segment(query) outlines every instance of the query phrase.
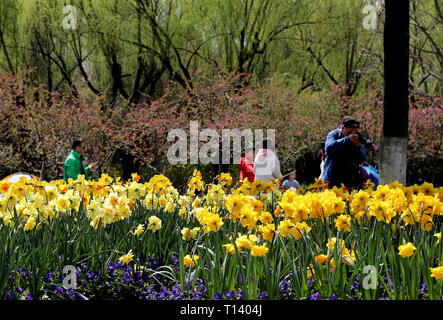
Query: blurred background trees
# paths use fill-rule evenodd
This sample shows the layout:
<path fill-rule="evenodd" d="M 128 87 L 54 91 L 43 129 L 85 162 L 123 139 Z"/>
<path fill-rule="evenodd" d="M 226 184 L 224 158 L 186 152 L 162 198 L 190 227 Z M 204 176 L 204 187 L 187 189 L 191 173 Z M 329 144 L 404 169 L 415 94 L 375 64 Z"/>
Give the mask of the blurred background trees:
<path fill-rule="evenodd" d="M 87 88 L 93 95 L 107 93 L 112 102 L 118 97 L 129 98 L 134 102 L 161 94 L 165 84 L 169 79 L 185 87 L 192 85 L 191 73 L 197 69 L 210 72 L 215 65 L 219 70 L 253 73 L 264 80 L 275 72 L 284 73 L 290 82 L 321 90 L 329 89 L 329 82 L 348 86 L 346 94 L 350 96 L 366 89 L 368 84 L 381 84 L 383 79 L 382 42 L 384 11 L 383 1 L 366 1 L 244 0 L 73 0 L 4 0 L 0 5 L 0 39 L 1 43 L 0 66 L 3 71 L 14 72 L 19 68 L 39 67 L 36 78 L 51 90 L 71 89 L 75 92 Z M 442 95 L 443 59 L 441 29 L 443 7 L 438 0 L 411 0 L 411 55 L 410 84 L 417 94 Z M 375 30 L 365 30 L 362 23 L 365 16 L 363 9 L 366 4 L 373 4 L 377 10 L 378 19 Z M 67 15 L 62 12 L 65 5 L 72 5 L 76 8 L 77 18 L 76 29 L 64 29 L 63 22 Z"/>

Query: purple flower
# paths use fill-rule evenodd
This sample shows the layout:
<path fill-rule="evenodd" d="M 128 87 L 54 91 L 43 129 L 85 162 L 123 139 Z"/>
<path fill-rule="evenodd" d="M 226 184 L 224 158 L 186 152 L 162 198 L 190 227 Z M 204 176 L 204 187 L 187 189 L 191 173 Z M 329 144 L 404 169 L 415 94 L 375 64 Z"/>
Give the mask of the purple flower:
<path fill-rule="evenodd" d="M 234 299 L 235 295 L 235 291 L 231 290 L 229 291 L 225 294 L 225 297 L 228 299 Z"/>
<path fill-rule="evenodd" d="M 23 289 L 19 287 L 15 289 L 17 290 L 16 291 L 20 294 L 24 293 L 23 292 Z"/>
<path fill-rule="evenodd" d="M 155 270 L 157 267 L 158 269 L 158 265 L 154 259 L 150 257 L 147 258 L 148 262 L 148 268 Z"/>
<path fill-rule="evenodd" d="M 337 300 L 338 299 L 338 295 L 334 294 L 332 294 L 329 299 L 330 300 Z"/>
<path fill-rule="evenodd" d="M 352 284 L 350 289 L 352 290 L 350 291 L 354 291 L 359 289 L 359 284 L 358 283 L 354 283 Z"/>
<path fill-rule="evenodd" d="M 29 294 L 25 296 L 25 299 L 28 300 L 33 300 L 33 297 Z"/>
<path fill-rule="evenodd" d="M 49 282 L 51 279 L 53 275 L 53 273 L 51 272 L 47 274 L 46 274 L 44 278 L 45 283 L 46 282 Z"/>
<path fill-rule="evenodd" d="M 268 296 L 268 293 L 265 291 L 261 292 L 260 291 L 257 295 L 257 298 L 263 300 L 267 300 Z"/>
<path fill-rule="evenodd" d="M 308 299 L 309 300 L 321 300 L 321 295 L 318 291 L 317 293 L 315 293 L 311 295 L 310 296 Z"/>
<path fill-rule="evenodd" d="M 7 292 L 6 297 L 7 300 L 14 300 L 14 296 L 13 296 L 12 292 Z"/>
<path fill-rule="evenodd" d="M 221 300 L 222 299 L 222 295 L 219 293 L 215 293 L 214 296 L 214 300 Z"/>
<path fill-rule="evenodd" d="M 74 299 L 72 293 L 68 290 L 66 290 L 66 293 L 68 297 L 72 300 Z"/>
<path fill-rule="evenodd" d="M 198 290 L 198 292 L 202 293 L 206 293 L 207 289 L 206 288 L 203 284 L 201 284 L 197 286 Z"/>
<path fill-rule="evenodd" d="M 195 293 L 197 294 L 191 295 L 193 297 L 190 299 L 195 300 L 200 300 L 200 299 L 202 295 L 200 292 Z"/>
<path fill-rule="evenodd" d="M 289 294 L 289 289 L 293 287 L 292 286 L 287 280 L 283 280 L 280 286 L 280 291 L 285 294 Z"/>
<path fill-rule="evenodd" d="M 175 256 L 173 256 L 172 255 L 171 260 L 173 264 L 178 264 L 179 263 L 179 259 Z"/>
<path fill-rule="evenodd" d="M 134 281 L 133 280 L 131 277 L 123 276 L 122 278 L 122 282 L 125 284 L 127 284 Z"/>

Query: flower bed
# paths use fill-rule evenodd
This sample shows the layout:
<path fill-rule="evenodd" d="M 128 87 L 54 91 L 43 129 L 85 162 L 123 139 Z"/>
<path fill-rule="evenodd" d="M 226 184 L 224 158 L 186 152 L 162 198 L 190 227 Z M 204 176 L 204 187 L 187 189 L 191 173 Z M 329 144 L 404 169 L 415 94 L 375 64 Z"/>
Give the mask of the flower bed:
<path fill-rule="evenodd" d="M 221 173 L 210 185 L 203 182 L 200 172 L 196 171 L 189 179 L 187 193 L 180 195 L 166 176 L 156 175 L 148 182 L 140 184 L 140 177 L 134 173 L 132 180 L 125 183 L 104 174 L 98 181 L 86 181 L 82 176 L 76 181 L 21 181 L 15 185 L 0 181 L 0 264 L 8 267 L 0 269 L 0 298 L 6 299 L 283 299 L 442 299 L 443 246 L 441 241 L 443 188 L 436 188 L 428 183 L 406 187 L 396 183 L 379 187 L 375 190 L 369 182 L 364 190 L 331 189 L 320 181 L 296 191 L 283 191 L 276 182 L 246 182 L 234 185 L 231 176 Z M 62 272 L 66 266 L 74 268 L 75 272 Z"/>

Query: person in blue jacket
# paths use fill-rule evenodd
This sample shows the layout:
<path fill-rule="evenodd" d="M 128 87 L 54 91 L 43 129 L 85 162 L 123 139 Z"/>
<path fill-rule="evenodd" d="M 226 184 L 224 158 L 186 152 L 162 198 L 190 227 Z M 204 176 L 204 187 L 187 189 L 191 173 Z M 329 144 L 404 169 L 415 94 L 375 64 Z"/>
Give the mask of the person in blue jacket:
<path fill-rule="evenodd" d="M 363 182 L 363 176 L 361 173 L 361 164 L 366 160 L 366 155 L 363 145 L 367 142 L 359 132 L 359 121 L 353 118 L 346 118 L 343 122 L 341 127 L 330 132 L 327 136 L 325 144 L 325 161 L 323 174 L 322 178 L 324 182 L 328 182 L 330 187 L 336 186 L 340 187 L 342 182 L 347 188 L 359 188 Z"/>

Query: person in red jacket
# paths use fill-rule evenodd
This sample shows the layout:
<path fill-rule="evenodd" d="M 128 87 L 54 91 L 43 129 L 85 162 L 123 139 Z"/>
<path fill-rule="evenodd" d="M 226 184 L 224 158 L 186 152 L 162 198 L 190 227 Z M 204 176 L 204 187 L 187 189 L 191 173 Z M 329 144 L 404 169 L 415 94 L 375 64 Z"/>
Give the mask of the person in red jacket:
<path fill-rule="evenodd" d="M 254 161 L 253 148 L 251 147 L 246 147 L 245 150 L 245 157 L 242 157 L 239 162 L 238 165 L 240 172 L 240 180 L 242 180 L 247 177 L 249 182 L 253 182 L 255 178 L 254 174 L 253 161 Z"/>

